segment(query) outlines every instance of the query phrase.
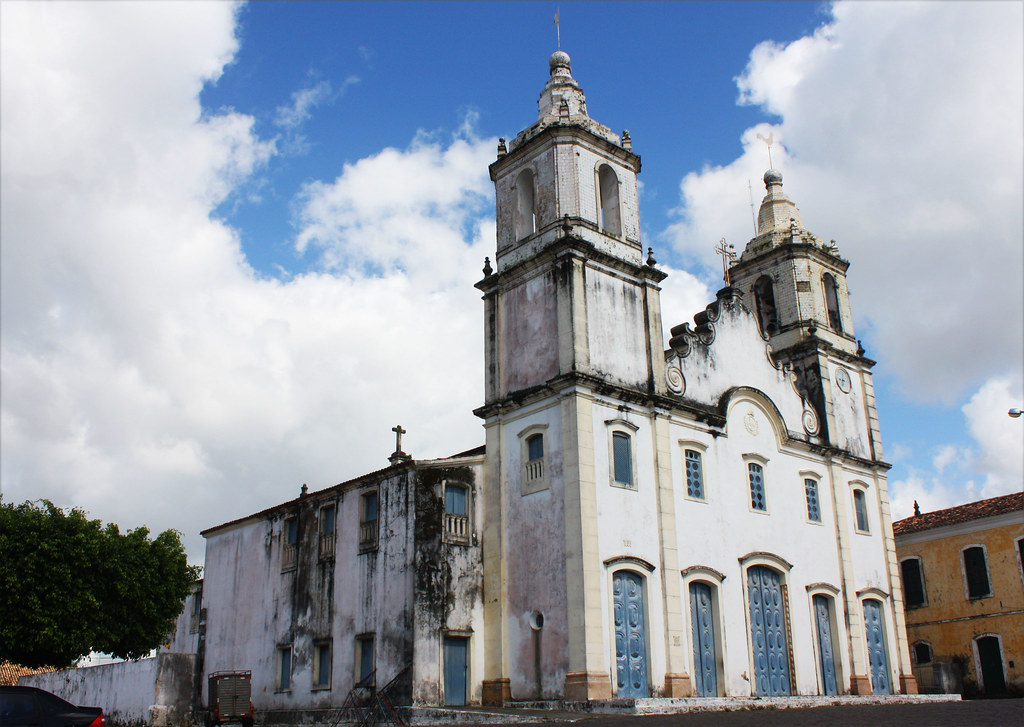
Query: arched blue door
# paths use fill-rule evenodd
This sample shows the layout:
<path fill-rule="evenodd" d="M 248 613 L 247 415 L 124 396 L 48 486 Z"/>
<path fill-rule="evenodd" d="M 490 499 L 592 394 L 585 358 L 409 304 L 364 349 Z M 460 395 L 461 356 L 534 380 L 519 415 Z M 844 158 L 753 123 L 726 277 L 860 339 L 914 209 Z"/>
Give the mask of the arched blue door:
<path fill-rule="evenodd" d="M 647 697 L 649 693 L 646 660 L 645 615 L 642 582 L 641 577 L 628 571 L 618 571 L 613 576 L 614 617 L 616 644 L 617 697 Z"/>
<path fill-rule="evenodd" d="M 778 573 L 764 566 L 753 566 L 748 569 L 748 586 L 752 647 L 755 671 L 756 696 L 782 696 L 791 694 L 785 617 L 780 577 Z"/>
<path fill-rule="evenodd" d="M 883 625 L 881 604 L 878 600 L 869 599 L 864 601 L 865 628 L 873 694 L 888 694 L 892 692 L 889 675 L 889 671 Z"/>
<path fill-rule="evenodd" d="M 829 605 L 829 599 L 824 596 L 818 595 L 812 597 L 816 620 L 817 633 L 822 681 L 825 695 L 832 696 L 837 695 L 836 671 L 833 649 L 831 615 Z"/>
<path fill-rule="evenodd" d="M 698 697 L 718 697 L 717 676 L 717 655 L 715 645 L 715 631 L 711 589 L 706 583 L 692 582 L 689 587 L 691 606 L 692 637 L 694 656 L 694 692 Z"/>

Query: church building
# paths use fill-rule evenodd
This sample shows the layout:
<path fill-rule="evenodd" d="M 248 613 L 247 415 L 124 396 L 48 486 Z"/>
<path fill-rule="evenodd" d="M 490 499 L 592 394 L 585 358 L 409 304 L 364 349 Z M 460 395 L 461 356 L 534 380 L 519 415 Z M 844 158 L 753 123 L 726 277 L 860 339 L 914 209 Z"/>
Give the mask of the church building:
<path fill-rule="evenodd" d="M 486 372 L 483 404 L 474 412 L 484 422 L 485 446 L 446 459 L 412 460 L 398 443 L 390 467 L 208 530 L 206 579 L 198 603 L 202 676 L 224 669 L 252 669 L 253 705 L 263 711 L 339 707 L 355 683 L 396 681 L 402 697 L 419 704 L 503 704 L 519 700 L 917 693 L 909 654 L 870 361 L 854 336 L 844 260 L 835 245 L 806 230 L 777 170 L 767 171 L 756 235 L 728 268 L 727 284 L 692 322 L 672 327 L 666 351 L 659 295 L 667 277 L 641 241 L 637 180 L 642 165 L 627 131 L 619 135 L 592 118 L 566 52 L 552 54 L 536 121 L 508 143 L 501 139 L 490 173 L 496 192 L 498 241 L 477 288 L 482 292 Z"/>

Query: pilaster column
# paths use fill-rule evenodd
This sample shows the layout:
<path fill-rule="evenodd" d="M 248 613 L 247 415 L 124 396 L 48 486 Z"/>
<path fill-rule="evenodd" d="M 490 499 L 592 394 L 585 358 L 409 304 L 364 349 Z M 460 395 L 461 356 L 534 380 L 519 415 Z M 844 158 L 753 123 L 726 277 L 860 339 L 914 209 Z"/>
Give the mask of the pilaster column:
<path fill-rule="evenodd" d="M 665 639 L 666 669 L 664 691 L 664 697 L 687 697 L 691 695 L 691 680 L 687 673 L 683 634 L 683 600 L 681 594 L 681 579 L 679 564 L 674 491 L 672 478 L 670 428 L 667 416 L 657 414 L 652 418 L 656 483 L 657 489 L 663 606 L 665 621 Z"/>
<path fill-rule="evenodd" d="M 598 546 L 596 490 L 594 461 L 593 398 L 574 390 L 562 399 L 562 431 L 564 458 L 563 468 L 564 484 L 566 554 L 566 600 L 568 611 L 568 641 L 569 665 L 565 680 L 565 697 L 572 702 L 611 698 L 611 686 L 604 637 L 600 579 L 602 575 Z"/>
<path fill-rule="evenodd" d="M 484 666 L 482 688 L 482 702 L 486 705 L 501 705 L 511 699 L 507 659 L 504 648 L 506 641 L 506 575 L 504 561 L 504 474 L 502 470 L 502 435 L 504 427 L 499 420 L 485 423 L 487 457 L 484 471 L 483 566 Z"/>

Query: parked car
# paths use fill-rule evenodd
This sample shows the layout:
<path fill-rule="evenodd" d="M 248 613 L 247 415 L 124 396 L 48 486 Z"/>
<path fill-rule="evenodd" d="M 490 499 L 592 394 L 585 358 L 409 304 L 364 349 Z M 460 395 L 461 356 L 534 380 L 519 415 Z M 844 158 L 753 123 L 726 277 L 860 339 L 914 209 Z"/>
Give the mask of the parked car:
<path fill-rule="evenodd" d="M 101 708 L 76 706 L 45 690 L 26 686 L 0 686 L 0 727 L 106 727 L 106 720 Z"/>

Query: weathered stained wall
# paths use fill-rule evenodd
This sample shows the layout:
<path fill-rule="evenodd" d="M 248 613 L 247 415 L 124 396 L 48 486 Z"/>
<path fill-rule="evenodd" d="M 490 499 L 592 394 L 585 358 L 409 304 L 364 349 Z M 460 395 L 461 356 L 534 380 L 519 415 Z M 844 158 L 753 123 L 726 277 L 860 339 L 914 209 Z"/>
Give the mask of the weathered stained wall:
<path fill-rule="evenodd" d="M 644 388 L 648 381 L 648 374 L 642 290 L 635 282 L 624 280 L 609 273 L 590 266 L 586 270 L 586 305 L 589 345 L 589 373 L 616 384 L 633 388 Z"/>
<path fill-rule="evenodd" d="M 443 704 L 448 702 L 445 691 L 443 641 L 448 634 L 469 638 L 469 652 L 467 701 L 480 701 L 480 684 L 483 661 L 482 586 L 482 558 L 479 531 L 482 515 L 482 456 L 463 466 L 426 466 L 419 469 L 416 502 L 413 651 L 412 701 L 418 704 Z M 469 488 L 469 542 L 447 537 L 445 530 L 444 488 L 450 484 Z"/>
<path fill-rule="evenodd" d="M 558 373 L 558 334 L 557 305 L 558 300 L 556 274 L 550 272 L 530 278 L 523 283 L 502 293 L 499 352 L 502 395 L 544 383 Z"/>
<path fill-rule="evenodd" d="M 562 421 L 561 407 L 556 402 L 546 402 L 542 406 L 528 407 L 503 425 L 500 457 L 504 464 L 502 496 L 504 558 L 501 564 L 508 589 L 504 606 L 505 646 L 512 669 L 509 674 L 511 691 L 515 699 L 549 698 L 561 695 L 568 666 L 568 627 L 566 607 L 566 547 L 564 533 L 565 510 L 564 499 Z M 523 432 L 543 431 L 545 447 L 546 488 L 529 493 L 524 487 L 523 456 Z M 543 627 L 536 631 L 531 625 L 531 618 L 536 612 L 543 616 Z"/>
<path fill-rule="evenodd" d="M 76 705 L 101 707 L 109 725 L 133 725 L 142 723 L 156 727 L 192 724 L 191 699 L 195 660 L 191 654 L 160 653 L 156 656 L 136 661 L 120 662 L 33 675 L 19 680 L 19 684 L 45 689 Z"/>

